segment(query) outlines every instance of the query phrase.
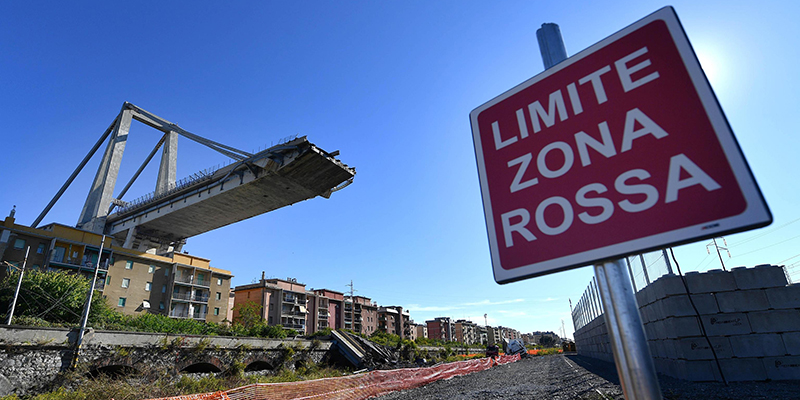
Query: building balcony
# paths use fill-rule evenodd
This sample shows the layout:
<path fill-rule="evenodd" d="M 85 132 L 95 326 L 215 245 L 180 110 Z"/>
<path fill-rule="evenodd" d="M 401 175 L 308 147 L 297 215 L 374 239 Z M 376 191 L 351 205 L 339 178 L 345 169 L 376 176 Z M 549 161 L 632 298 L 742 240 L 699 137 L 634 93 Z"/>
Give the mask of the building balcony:
<path fill-rule="evenodd" d="M 195 302 L 207 303 L 210 296 L 206 294 L 202 295 L 198 295 L 190 293 L 173 293 L 172 298 L 176 300 L 190 301 Z"/>
<path fill-rule="evenodd" d="M 281 316 L 293 317 L 303 317 L 303 319 L 306 315 L 306 313 L 295 311 L 290 312 L 286 312 L 282 311 L 281 314 Z"/>
<path fill-rule="evenodd" d="M 195 279 L 192 275 L 184 276 L 180 276 L 176 275 L 174 281 L 176 283 L 192 285 L 210 287 L 210 281 L 205 279 Z"/>

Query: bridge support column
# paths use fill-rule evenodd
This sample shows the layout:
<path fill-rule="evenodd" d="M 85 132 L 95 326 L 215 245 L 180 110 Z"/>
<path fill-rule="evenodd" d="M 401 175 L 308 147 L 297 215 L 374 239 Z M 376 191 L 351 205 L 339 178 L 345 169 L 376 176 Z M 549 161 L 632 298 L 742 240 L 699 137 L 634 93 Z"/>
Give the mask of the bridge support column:
<path fill-rule="evenodd" d="M 176 179 L 178 132 L 171 131 L 166 133 L 164 143 L 162 155 L 155 191 L 155 195 L 157 196 L 168 191 L 175 186 Z"/>
<path fill-rule="evenodd" d="M 123 248 L 130 249 L 132 248 L 133 242 L 135 238 L 136 228 L 137 227 L 133 226 L 127 232 L 125 241 L 123 245 Z"/>
<path fill-rule="evenodd" d="M 104 230 L 104 221 L 98 221 L 98 219 L 105 217 L 110 206 L 114 190 L 132 119 L 132 111 L 124 107 L 116 121 L 112 134 L 100 165 L 78 222 L 77 227 L 99 233 Z"/>

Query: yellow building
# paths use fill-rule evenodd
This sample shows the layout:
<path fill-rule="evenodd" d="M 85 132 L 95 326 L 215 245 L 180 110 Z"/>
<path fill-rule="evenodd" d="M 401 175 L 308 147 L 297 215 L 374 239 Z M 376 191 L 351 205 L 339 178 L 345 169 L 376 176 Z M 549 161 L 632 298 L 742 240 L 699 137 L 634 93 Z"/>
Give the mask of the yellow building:
<path fill-rule="evenodd" d="M 108 303 L 122 313 L 133 315 L 144 312 L 166 315 L 176 318 L 188 318 L 212 322 L 223 322 L 228 315 L 231 275 L 230 271 L 211 267 L 210 260 L 188 254 L 175 252 L 159 255 L 123 248 L 113 244 L 109 238 L 103 244 L 103 254 L 99 257 L 102 235 L 60 224 L 50 224 L 36 229 L 16 224 L 12 213 L 0 225 L 0 260 L 21 268 L 27 250 L 28 254 L 26 269 L 46 271 L 65 270 L 79 273 L 91 278 L 99 258 L 102 264 L 95 289 L 101 293 Z M 7 275 L 7 268 L 1 268 L 0 277 Z"/>

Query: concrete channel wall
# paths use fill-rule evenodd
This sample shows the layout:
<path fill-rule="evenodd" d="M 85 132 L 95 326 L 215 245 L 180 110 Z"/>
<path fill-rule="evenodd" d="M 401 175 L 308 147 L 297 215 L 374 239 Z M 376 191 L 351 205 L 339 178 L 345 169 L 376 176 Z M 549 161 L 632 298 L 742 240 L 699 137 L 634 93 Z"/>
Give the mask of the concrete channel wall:
<path fill-rule="evenodd" d="M 729 381 L 752 381 L 800 379 L 800 284 L 788 284 L 783 266 L 761 265 L 753 268 L 738 267 L 730 271 L 714 270 L 703 273 L 691 272 L 685 274 L 686 287 L 679 275 L 665 275 L 640 291 L 636 295 L 649 346 L 658 372 L 678 378 L 693 381 L 722 381 L 714 356 L 715 352 L 725 379 Z M 602 315 L 575 332 L 578 354 L 607 361 L 613 361 L 604 319 Z M 702 334 L 704 329 L 708 339 Z M 686 285 L 691 296 L 687 295 Z"/>

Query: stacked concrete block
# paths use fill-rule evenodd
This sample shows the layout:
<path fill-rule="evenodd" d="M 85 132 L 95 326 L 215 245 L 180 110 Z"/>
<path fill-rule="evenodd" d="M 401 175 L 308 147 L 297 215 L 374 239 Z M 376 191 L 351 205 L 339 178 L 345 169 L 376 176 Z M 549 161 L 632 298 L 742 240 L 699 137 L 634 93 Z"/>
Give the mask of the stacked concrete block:
<path fill-rule="evenodd" d="M 753 268 L 736 267 L 732 271 L 714 270 L 705 273 L 691 272 L 685 275 L 685 280 L 675 275 L 665 275 L 636 293 L 636 297 L 649 346 L 657 371 L 677 378 L 695 381 L 721 381 L 720 369 L 728 381 L 747 381 L 800 379 L 800 284 L 789 285 L 783 267 L 770 265 L 760 265 Z M 575 334 L 579 353 L 606 360 L 613 360 L 603 317 L 599 317 Z M 586 348 L 582 353 L 580 337 Z"/>
<path fill-rule="evenodd" d="M 687 273 L 685 277 L 693 305 L 689 302 L 684 288 L 683 293 L 666 290 L 664 298 L 655 298 L 655 304 L 650 304 L 650 310 L 659 310 L 656 304 L 661 303 L 662 323 L 657 319 L 651 322 L 669 339 L 674 338 L 676 364 L 666 361 L 657 363 L 659 372 L 692 381 L 721 380 L 714 358 L 715 354 L 726 380 L 732 381 L 754 381 L 770 379 L 800 379 L 800 363 L 795 362 L 800 356 L 800 297 L 800 286 L 788 285 L 784 269 L 777 266 L 762 265 L 754 268 L 735 268 L 731 271 L 714 270 L 704 273 Z M 673 352 L 660 351 L 658 356 L 673 360 Z M 702 335 L 696 314 L 699 318 L 706 336 Z M 666 348 L 667 341 L 659 347 Z M 676 281 L 674 276 L 668 280 Z"/>
<path fill-rule="evenodd" d="M 577 331 L 575 333 L 576 346 L 578 354 L 597 359 L 613 362 L 613 355 L 605 322 L 603 315 L 596 318 Z"/>

